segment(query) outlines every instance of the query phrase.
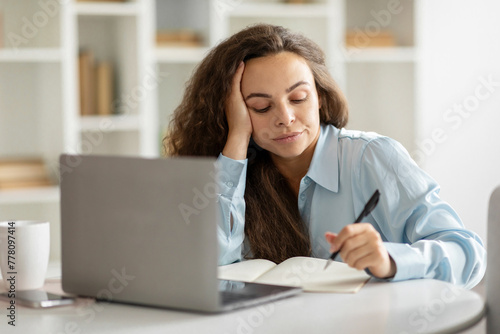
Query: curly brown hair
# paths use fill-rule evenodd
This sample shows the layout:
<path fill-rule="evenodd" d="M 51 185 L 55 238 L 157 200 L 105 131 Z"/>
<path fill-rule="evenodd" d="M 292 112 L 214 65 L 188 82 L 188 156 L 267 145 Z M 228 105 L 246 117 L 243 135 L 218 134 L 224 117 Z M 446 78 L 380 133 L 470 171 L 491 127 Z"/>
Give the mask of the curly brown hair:
<path fill-rule="evenodd" d="M 279 26 L 264 24 L 257 24 L 246 28 L 228 38 L 212 49 L 197 67 L 187 85 L 181 104 L 176 108 L 164 141 L 165 154 L 172 156 L 208 156 L 217 157 L 225 146 L 228 134 L 228 126 L 224 109 L 226 99 L 231 92 L 232 79 L 240 62 L 259 57 L 263 57 L 289 51 L 305 59 L 313 74 L 318 95 L 321 100 L 320 122 L 324 124 L 332 124 L 338 128 L 345 127 L 348 117 L 347 103 L 344 96 L 329 73 L 323 52 L 318 45 L 306 37 Z M 297 204 L 297 198 L 286 180 L 274 165 L 267 151 L 261 149 L 251 140 L 247 155 L 249 162 L 247 172 L 245 195 L 245 227 L 246 241 L 254 258 L 264 258 L 279 263 L 291 256 L 311 256 L 311 244 L 306 224 L 302 221 Z"/>

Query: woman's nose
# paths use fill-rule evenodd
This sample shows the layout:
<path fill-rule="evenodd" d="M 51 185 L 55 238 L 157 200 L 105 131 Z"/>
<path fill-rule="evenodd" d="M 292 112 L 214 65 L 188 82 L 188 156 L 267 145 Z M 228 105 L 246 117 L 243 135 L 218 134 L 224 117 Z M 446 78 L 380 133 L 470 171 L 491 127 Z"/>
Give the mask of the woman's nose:
<path fill-rule="evenodd" d="M 276 114 L 276 125 L 279 126 L 285 126 L 285 127 L 289 126 L 295 121 L 295 117 L 293 109 L 289 106 L 285 104 L 279 104 L 275 110 Z"/>

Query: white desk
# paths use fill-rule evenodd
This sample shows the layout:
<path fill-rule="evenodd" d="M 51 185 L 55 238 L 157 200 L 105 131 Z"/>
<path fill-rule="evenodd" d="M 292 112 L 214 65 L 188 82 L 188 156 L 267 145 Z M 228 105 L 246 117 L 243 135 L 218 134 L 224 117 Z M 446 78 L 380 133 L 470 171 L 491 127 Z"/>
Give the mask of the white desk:
<path fill-rule="evenodd" d="M 484 302 L 478 294 L 472 291 L 457 288 L 450 284 L 434 280 L 414 280 L 395 283 L 368 282 L 357 294 L 338 294 L 306 293 L 276 302 L 223 314 L 211 315 L 110 303 L 98 303 L 82 299 L 77 305 L 43 310 L 18 307 L 15 328 L 7 325 L 6 309 L 7 303 L 0 301 L 0 333 L 48 333 L 52 334 L 75 333 L 239 333 L 246 334 L 275 333 L 437 333 L 455 332 L 473 325 L 481 319 L 484 313 Z M 60 280 L 52 279 L 47 282 L 45 289 L 52 292 L 60 291 Z"/>

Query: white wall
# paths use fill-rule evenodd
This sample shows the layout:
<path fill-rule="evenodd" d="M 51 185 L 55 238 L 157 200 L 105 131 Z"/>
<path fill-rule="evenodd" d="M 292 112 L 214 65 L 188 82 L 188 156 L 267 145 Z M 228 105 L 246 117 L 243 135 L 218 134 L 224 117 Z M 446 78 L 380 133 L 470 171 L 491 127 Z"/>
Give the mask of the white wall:
<path fill-rule="evenodd" d="M 493 189 L 500 184 L 500 138 L 499 134 L 500 118 L 500 19 L 500 3 L 496 0 L 438 0 L 421 0 L 418 44 L 420 42 L 422 74 L 419 92 L 420 112 L 419 135 L 416 143 L 417 151 L 412 152 L 415 158 L 441 185 L 441 197 L 449 202 L 459 213 L 467 228 L 474 230 L 486 242 L 486 222 L 489 197 Z"/>

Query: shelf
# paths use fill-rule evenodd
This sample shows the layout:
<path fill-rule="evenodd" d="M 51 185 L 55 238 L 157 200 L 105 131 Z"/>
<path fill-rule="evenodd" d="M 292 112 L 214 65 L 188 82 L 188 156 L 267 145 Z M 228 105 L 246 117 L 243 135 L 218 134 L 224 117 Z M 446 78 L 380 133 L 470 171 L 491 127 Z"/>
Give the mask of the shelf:
<path fill-rule="evenodd" d="M 11 204 L 40 203 L 58 202 L 60 197 L 59 190 L 59 186 L 49 186 L 51 187 L 29 188 L 23 189 L 1 190 L 0 193 L 0 205 Z"/>
<path fill-rule="evenodd" d="M 412 62 L 416 61 L 416 53 L 414 47 L 381 47 L 377 48 L 373 47 L 374 48 L 344 48 L 344 53 L 346 57 L 347 62 L 355 63 L 358 62 Z"/>
<path fill-rule="evenodd" d="M 131 16 L 138 15 L 139 11 L 139 6 L 137 2 L 116 3 L 112 2 L 103 2 L 99 3 L 87 2 L 79 2 L 75 4 L 75 10 L 76 14 L 84 16 L 84 15 L 91 16 Z"/>
<path fill-rule="evenodd" d="M 257 17 L 262 18 L 266 17 L 281 18 L 325 18 L 331 15 L 329 5 L 319 3 L 317 4 L 297 4 L 275 3 L 243 3 L 236 7 L 231 11 L 229 11 L 227 15 L 231 17 Z"/>
<path fill-rule="evenodd" d="M 60 62 L 62 59 L 62 50 L 59 48 L 25 48 L 11 49 L 7 48 L 5 49 L 0 49 L 0 63 L 23 62 L 47 63 Z"/>
<path fill-rule="evenodd" d="M 197 63 L 201 61 L 205 56 L 210 49 L 207 47 L 156 47 L 156 61 L 159 63 Z"/>
<path fill-rule="evenodd" d="M 83 132 L 100 132 L 107 133 L 111 132 L 130 131 L 138 131 L 140 127 L 140 121 L 138 115 L 112 115 L 110 116 L 84 116 L 80 118 L 80 130 Z"/>

